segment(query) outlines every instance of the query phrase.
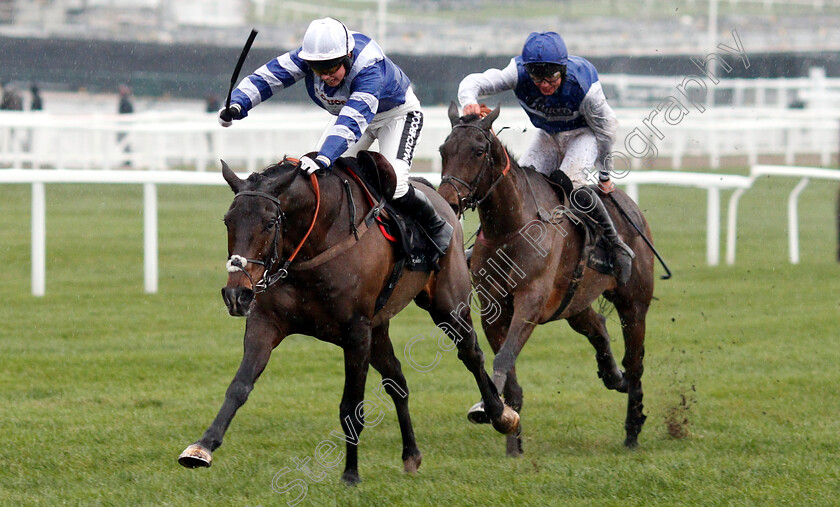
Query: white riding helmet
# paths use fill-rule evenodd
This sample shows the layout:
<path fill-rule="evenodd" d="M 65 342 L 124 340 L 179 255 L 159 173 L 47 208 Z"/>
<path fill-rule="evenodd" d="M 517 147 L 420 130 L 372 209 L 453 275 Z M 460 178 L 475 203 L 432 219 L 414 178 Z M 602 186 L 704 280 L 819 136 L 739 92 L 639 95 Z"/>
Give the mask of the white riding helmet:
<path fill-rule="evenodd" d="M 354 39 L 344 24 L 334 18 L 328 18 L 318 19 L 311 22 L 303 38 L 302 49 L 298 56 L 305 61 L 324 61 L 337 59 L 346 56 L 353 50 L 355 43 Z"/>

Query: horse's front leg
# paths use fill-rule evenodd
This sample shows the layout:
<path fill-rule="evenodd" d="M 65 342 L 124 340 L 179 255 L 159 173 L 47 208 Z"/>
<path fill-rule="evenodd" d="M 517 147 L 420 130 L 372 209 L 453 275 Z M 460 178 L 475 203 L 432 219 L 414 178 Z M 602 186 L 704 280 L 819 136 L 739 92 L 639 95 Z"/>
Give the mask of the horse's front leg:
<path fill-rule="evenodd" d="M 524 304 L 520 306 L 528 309 L 516 308 L 506 337 L 493 362 L 493 383 L 500 392 L 504 389 L 508 376 L 515 365 L 516 359 L 535 328 L 537 316 L 533 310 L 535 306 L 531 304 Z"/>
<path fill-rule="evenodd" d="M 346 443 L 346 462 L 342 480 L 348 485 L 355 485 L 361 481 L 358 472 L 358 448 L 360 435 L 365 425 L 365 413 L 366 407 L 364 401 L 365 384 L 370 362 L 372 337 L 370 323 L 367 319 L 359 318 L 342 330 L 345 368 L 345 385 L 340 407 L 340 420 Z"/>
<path fill-rule="evenodd" d="M 240 366 L 226 392 L 224 402 L 216 417 L 199 441 L 187 447 L 178 458 L 179 463 L 187 468 L 210 467 L 212 460 L 212 452 L 222 444 L 223 437 L 236 412 L 247 400 L 256 380 L 263 371 L 270 357 L 271 352 L 282 340 L 286 336 L 278 328 L 255 314 L 248 318 L 244 340 L 244 353 Z"/>
<path fill-rule="evenodd" d="M 472 324 L 468 299 L 460 302 L 456 305 L 454 300 L 443 294 L 438 294 L 428 309 L 436 325 L 446 333 L 455 343 L 458 349 L 458 356 L 475 378 L 482 397 L 481 406 L 473 408 L 481 412 L 478 421 L 471 419 L 475 422 L 491 422 L 494 428 L 501 433 L 508 434 L 516 432 L 519 428 L 519 414 L 513 409 L 503 403 L 499 395 L 500 389 L 496 388 L 484 368 L 484 355 L 479 346 L 476 333 Z"/>

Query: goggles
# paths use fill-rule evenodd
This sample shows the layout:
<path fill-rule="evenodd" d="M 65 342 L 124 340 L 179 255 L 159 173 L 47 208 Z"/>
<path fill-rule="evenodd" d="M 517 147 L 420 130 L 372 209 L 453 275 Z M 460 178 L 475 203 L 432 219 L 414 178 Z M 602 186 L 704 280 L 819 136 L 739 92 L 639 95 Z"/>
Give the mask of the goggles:
<path fill-rule="evenodd" d="M 340 57 L 342 58 L 323 61 L 306 61 L 307 65 L 318 75 L 326 75 L 333 74 L 338 71 L 343 64 L 345 57 Z"/>
<path fill-rule="evenodd" d="M 546 77 L 538 76 L 531 74 L 529 76 L 535 85 L 543 85 L 541 84 L 556 85 L 561 81 L 563 76 L 561 72 L 557 72 L 551 76 Z"/>

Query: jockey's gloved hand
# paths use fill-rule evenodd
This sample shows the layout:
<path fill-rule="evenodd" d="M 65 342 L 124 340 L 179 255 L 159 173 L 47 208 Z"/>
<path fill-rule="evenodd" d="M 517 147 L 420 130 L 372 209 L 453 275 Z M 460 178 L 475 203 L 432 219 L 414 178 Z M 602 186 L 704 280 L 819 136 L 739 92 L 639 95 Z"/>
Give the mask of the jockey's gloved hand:
<path fill-rule="evenodd" d="M 319 155 L 314 158 L 308 155 L 304 155 L 300 160 L 301 169 L 308 175 L 310 175 L 319 170 L 326 169 L 332 164 L 329 158 L 323 155 Z"/>
<path fill-rule="evenodd" d="M 219 114 L 219 122 L 221 126 L 226 127 L 230 127 L 233 120 L 238 120 L 243 118 L 241 107 L 239 104 L 231 104 L 229 108 L 224 108 L 220 109 Z"/>

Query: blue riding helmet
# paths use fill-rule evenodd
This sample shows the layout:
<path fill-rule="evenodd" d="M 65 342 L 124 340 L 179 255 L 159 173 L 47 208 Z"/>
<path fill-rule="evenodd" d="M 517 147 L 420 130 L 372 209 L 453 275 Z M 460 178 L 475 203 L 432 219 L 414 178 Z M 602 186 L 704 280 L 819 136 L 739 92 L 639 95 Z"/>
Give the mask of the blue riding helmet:
<path fill-rule="evenodd" d="M 548 63 L 566 66 L 568 59 L 568 52 L 565 43 L 559 34 L 552 32 L 532 32 L 527 38 L 522 51 L 522 62 L 526 65 L 530 63 Z"/>

